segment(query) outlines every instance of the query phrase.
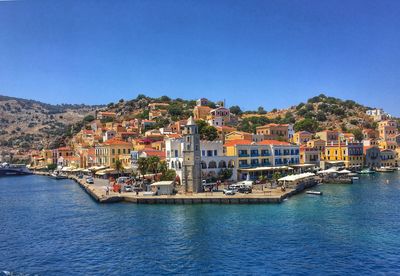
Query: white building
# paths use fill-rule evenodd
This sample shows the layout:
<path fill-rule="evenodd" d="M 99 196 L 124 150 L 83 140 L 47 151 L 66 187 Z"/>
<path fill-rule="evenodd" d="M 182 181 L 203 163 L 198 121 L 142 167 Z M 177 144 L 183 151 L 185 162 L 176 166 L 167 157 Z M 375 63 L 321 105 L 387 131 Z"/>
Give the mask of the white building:
<path fill-rule="evenodd" d="M 108 130 L 104 132 L 103 137 L 103 142 L 107 141 L 108 140 L 113 139 L 116 135 L 116 131 L 112 130 Z"/>
<path fill-rule="evenodd" d="M 202 179 L 210 179 L 218 176 L 222 169 L 232 169 L 232 175 L 230 179 L 235 180 L 237 179 L 236 157 L 225 156 L 223 152 L 223 145 L 222 141 L 200 141 L 201 161 Z M 184 143 L 182 138 L 178 138 L 176 139 L 172 138 L 170 139 L 166 139 L 165 143 L 166 153 L 166 160 L 169 169 L 174 169 L 181 180 L 182 178 L 183 147 Z"/>

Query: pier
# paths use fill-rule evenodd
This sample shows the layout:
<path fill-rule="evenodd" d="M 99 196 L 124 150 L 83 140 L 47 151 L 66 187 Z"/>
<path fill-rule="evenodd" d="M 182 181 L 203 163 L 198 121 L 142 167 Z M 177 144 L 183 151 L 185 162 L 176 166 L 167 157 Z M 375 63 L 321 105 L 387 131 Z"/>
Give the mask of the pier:
<path fill-rule="evenodd" d="M 100 203 L 108 203 L 123 202 L 141 204 L 258 204 L 281 203 L 286 199 L 305 190 L 315 185 L 316 183 L 311 185 L 303 186 L 298 189 L 291 189 L 287 188 L 284 192 L 280 189 L 275 189 L 253 190 L 253 193 L 246 194 L 238 193 L 234 195 L 224 195 L 223 192 L 208 192 L 188 194 L 165 195 L 151 196 L 143 195 L 142 191 L 137 196 L 135 192 L 124 192 L 118 193 L 110 191 L 108 195 L 106 195 L 105 187 L 108 183 L 108 181 L 103 179 L 95 179 L 95 184 L 89 184 L 85 182 L 85 179 L 80 179 L 72 174 L 67 177 L 75 182 L 96 201 Z M 39 173 L 37 175 L 49 176 L 48 173 Z"/>

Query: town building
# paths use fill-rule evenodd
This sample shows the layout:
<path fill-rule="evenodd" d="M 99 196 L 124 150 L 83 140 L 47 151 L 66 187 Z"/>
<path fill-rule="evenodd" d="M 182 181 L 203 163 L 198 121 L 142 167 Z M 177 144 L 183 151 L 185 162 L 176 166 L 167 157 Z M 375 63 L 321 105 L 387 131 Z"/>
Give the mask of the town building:
<path fill-rule="evenodd" d="M 127 142 L 114 138 L 115 139 L 108 140 L 101 144 L 95 146 L 96 161 L 96 165 L 110 167 L 115 167 L 116 160 L 121 160 L 129 157 L 125 156 L 130 154 L 131 150 L 133 150 L 133 147 L 131 143 Z"/>
<path fill-rule="evenodd" d="M 394 150 L 386 149 L 385 150 L 381 150 L 380 154 L 381 160 L 381 166 L 388 167 L 395 167 L 397 163 L 396 160 L 396 153 Z"/>
<path fill-rule="evenodd" d="M 363 149 L 364 153 L 364 157 L 365 161 L 364 162 L 364 166 L 370 168 L 376 168 L 381 166 L 381 162 L 380 149 L 376 146 L 364 146 Z"/>
<path fill-rule="evenodd" d="M 201 178 L 207 180 L 215 180 L 222 174 L 221 170 L 229 169 L 232 173 L 232 176 L 228 179 L 237 180 L 237 171 L 235 166 L 236 162 L 236 157 L 229 157 L 224 155 L 224 150 L 222 141 L 210 141 L 200 140 L 201 170 Z M 183 162 L 184 138 L 173 138 L 171 139 L 166 139 L 165 142 L 166 159 L 169 169 L 175 170 L 180 180 L 183 179 Z"/>
<path fill-rule="evenodd" d="M 193 111 L 193 115 L 195 120 L 207 120 L 208 116 L 209 116 L 212 109 L 210 107 L 206 106 L 200 106 L 198 105 L 194 107 Z"/>
<path fill-rule="evenodd" d="M 396 121 L 392 120 L 386 120 L 384 121 L 378 122 L 378 127 L 379 137 L 384 140 L 386 140 L 391 136 L 398 134 L 397 124 Z"/>
<path fill-rule="evenodd" d="M 307 145 L 301 145 L 300 148 L 300 164 L 312 164 L 319 168 L 320 165 L 320 152 L 317 148 L 309 147 L 305 146 Z"/>
<path fill-rule="evenodd" d="M 288 124 L 268 124 L 266 125 L 257 127 L 256 130 L 256 134 L 260 135 L 264 135 L 265 139 L 274 140 L 280 140 L 278 139 L 288 140 Z"/>
<path fill-rule="evenodd" d="M 339 132 L 337 131 L 326 130 L 318 132 L 317 131 L 316 135 L 319 139 L 323 140 L 327 143 L 325 144 L 331 144 L 329 143 L 333 142 L 337 143 L 339 138 Z"/>
<path fill-rule="evenodd" d="M 305 144 L 312 139 L 313 134 L 307 131 L 299 131 L 294 134 L 292 139 L 295 144 L 300 145 Z"/>
<path fill-rule="evenodd" d="M 325 150 L 324 162 L 330 163 L 339 161 L 343 162 L 346 168 L 359 168 L 363 167 L 364 162 L 363 157 L 363 143 L 351 143 L 345 142 L 337 143 L 332 142 L 326 145 Z"/>

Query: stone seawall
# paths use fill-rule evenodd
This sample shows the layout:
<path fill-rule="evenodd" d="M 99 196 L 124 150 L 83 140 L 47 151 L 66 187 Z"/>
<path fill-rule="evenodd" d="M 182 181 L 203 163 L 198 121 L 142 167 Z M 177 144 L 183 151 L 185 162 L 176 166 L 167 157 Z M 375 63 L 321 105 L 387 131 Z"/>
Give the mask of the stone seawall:
<path fill-rule="evenodd" d="M 284 193 L 278 190 L 273 193 L 262 193 L 242 194 L 238 194 L 231 196 L 226 196 L 221 192 L 209 193 L 205 193 L 186 195 L 183 194 L 158 196 L 146 196 L 142 194 L 138 196 L 134 193 L 123 193 L 121 194 L 112 192 L 108 195 L 105 194 L 105 190 L 92 184 L 85 183 L 85 180 L 72 175 L 67 178 L 74 181 L 88 194 L 96 201 L 100 203 L 107 203 L 124 202 L 140 204 L 261 204 L 280 203 L 284 201 L 285 199 L 297 194 L 317 184 L 318 183 L 313 183 L 300 187 L 297 189 L 287 189 Z M 49 173 L 36 172 L 35 174 L 39 175 L 50 176 Z"/>

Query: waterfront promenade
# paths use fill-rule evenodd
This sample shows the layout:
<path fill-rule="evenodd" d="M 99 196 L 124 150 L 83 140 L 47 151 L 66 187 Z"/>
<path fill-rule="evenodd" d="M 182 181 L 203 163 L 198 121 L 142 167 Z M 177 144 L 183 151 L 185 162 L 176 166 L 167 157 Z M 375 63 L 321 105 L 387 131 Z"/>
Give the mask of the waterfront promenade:
<path fill-rule="evenodd" d="M 188 194 L 165 195 L 153 196 L 145 195 L 141 191 L 137 196 L 135 192 L 124 192 L 118 193 L 110 191 L 108 195 L 106 195 L 106 187 L 108 184 L 108 180 L 94 178 L 94 184 L 89 184 L 85 182 L 85 179 L 80 179 L 75 176 L 71 175 L 67 177 L 75 182 L 79 185 L 95 200 L 101 203 L 126 202 L 141 204 L 197 204 L 206 203 L 229 204 L 249 204 L 272 203 L 280 203 L 285 199 L 302 191 L 291 189 L 287 189 L 283 191 L 280 189 L 271 189 L 265 188 L 262 190 L 253 189 L 253 192 L 248 194 L 237 193 L 234 195 L 226 195 L 222 192 L 208 192 Z M 36 174 L 48 177 L 48 173 L 36 173 Z"/>

